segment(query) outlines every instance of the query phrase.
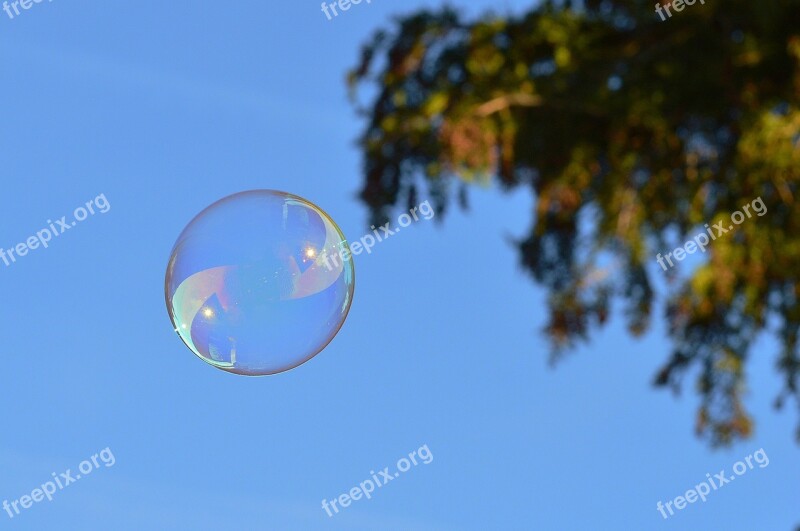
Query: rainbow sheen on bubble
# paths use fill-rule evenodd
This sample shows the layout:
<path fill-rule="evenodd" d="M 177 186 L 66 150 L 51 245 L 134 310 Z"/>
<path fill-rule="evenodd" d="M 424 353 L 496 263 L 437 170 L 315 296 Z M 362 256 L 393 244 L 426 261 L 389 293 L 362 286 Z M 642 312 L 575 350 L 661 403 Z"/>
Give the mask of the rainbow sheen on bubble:
<path fill-rule="evenodd" d="M 172 251 L 166 272 L 165 289 L 167 308 L 174 327 L 185 344 L 200 358 L 219 369 L 243 375 L 265 375 L 279 373 L 300 365 L 322 351 L 338 332 L 347 316 L 352 301 L 355 280 L 352 257 L 326 263 L 322 260 L 331 249 L 347 248 L 346 239 L 334 221 L 317 206 L 295 195 L 269 190 L 254 190 L 229 196 L 211 205 L 193 219 L 180 235 Z"/>

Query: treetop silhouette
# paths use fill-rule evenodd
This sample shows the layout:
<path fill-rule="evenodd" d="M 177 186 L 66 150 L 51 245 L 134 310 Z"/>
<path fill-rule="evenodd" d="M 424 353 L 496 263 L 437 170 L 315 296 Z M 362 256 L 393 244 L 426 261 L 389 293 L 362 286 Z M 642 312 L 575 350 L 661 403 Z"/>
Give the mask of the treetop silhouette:
<path fill-rule="evenodd" d="M 454 200 L 467 209 L 469 187 L 496 181 L 505 189 L 529 186 L 535 198 L 529 235 L 517 243 L 522 265 L 548 293 L 549 317 L 545 330 L 552 343 L 554 360 L 608 320 L 611 301 L 622 300 L 629 331 L 636 336 L 647 331 L 654 309 L 664 312 L 673 352 L 655 378 L 655 384 L 678 389 L 686 375 L 696 368 L 701 401 L 696 429 L 715 446 L 749 436 L 754 426 L 743 404 L 747 362 L 753 342 L 761 332 L 773 332 L 781 342 L 777 365 L 786 384 L 776 403 L 800 399 L 798 337 L 800 330 L 800 215 L 795 207 L 800 179 L 800 0 L 716 0 L 696 5 L 662 21 L 650 3 L 631 0 L 587 0 L 583 2 L 545 2 L 518 16 L 489 16 L 467 22 L 454 10 L 424 11 L 397 19 L 391 29 L 378 31 L 362 51 L 361 62 L 348 76 L 354 102 L 368 124 L 359 144 L 364 154 L 365 182 L 360 196 L 370 209 L 372 224 L 383 224 L 394 209 L 416 206 L 421 192 L 432 199 L 440 221 Z M 655 260 L 715 224 L 730 225 L 731 214 L 760 197 L 768 213 L 750 218 L 709 244 L 700 265 L 683 263 L 664 271 Z M 670 287 L 664 305 L 657 304 L 653 275 L 666 275 Z M 375 90 L 367 105 L 360 105 L 359 88 Z"/>

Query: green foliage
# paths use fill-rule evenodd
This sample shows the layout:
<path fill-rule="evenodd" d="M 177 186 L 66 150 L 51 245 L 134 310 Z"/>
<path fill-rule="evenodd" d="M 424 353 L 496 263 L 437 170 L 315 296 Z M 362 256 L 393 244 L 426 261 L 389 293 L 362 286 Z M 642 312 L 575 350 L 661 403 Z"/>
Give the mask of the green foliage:
<path fill-rule="evenodd" d="M 671 289 L 663 308 L 674 350 L 654 381 L 677 389 L 686 373 L 696 368 L 701 403 L 696 428 L 714 444 L 726 444 L 751 434 L 753 425 L 742 403 L 750 345 L 769 323 L 783 347 L 778 364 L 786 386 L 777 402 L 800 398 L 798 340 L 800 332 L 800 215 L 794 205 L 800 179 L 800 0 L 709 0 L 661 21 L 651 3 L 631 0 L 588 0 L 580 2 L 548 2 L 519 16 L 464 21 L 455 10 L 425 11 L 397 20 L 391 31 L 379 31 L 364 48 L 360 65 L 349 75 L 353 98 L 368 123 L 360 143 L 365 155 L 365 183 L 361 196 L 379 225 L 394 209 L 415 206 L 419 189 L 425 189 L 442 217 L 454 196 L 465 206 L 468 186 L 497 180 L 503 188 L 530 187 L 536 198 L 530 235 L 518 243 L 522 264 L 549 293 L 549 321 L 546 328 L 556 358 L 605 322 L 613 299 L 623 300 L 629 332 L 639 335 L 648 329 L 654 304 L 653 275 L 666 275 Z M 709 246 L 705 263 L 695 270 L 663 270 L 654 264 L 656 252 L 667 252 L 720 220 L 760 195 L 769 213 L 747 221 Z M 377 90 L 368 107 L 359 107 L 358 88 Z"/>

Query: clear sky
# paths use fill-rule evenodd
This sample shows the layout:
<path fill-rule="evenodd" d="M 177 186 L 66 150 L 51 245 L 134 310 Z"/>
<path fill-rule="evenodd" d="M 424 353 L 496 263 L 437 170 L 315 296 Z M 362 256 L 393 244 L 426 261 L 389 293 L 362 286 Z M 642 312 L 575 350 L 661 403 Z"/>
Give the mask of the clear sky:
<path fill-rule="evenodd" d="M 0 209 L 0 246 L 8 249 L 102 193 L 111 205 L 7 267 L 0 261 L 3 426 L 0 438 L 0 501 L 19 498 L 108 447 L 116 459 L 12 518 L 0 511 L 0 529 L 577 529 L 787 529 L 800 522 L 798 451 L 792 440 L 797 415 L 770 409 L 781 384 L 774 370 L 775 345 L 766 339 L 754 347 L 748 402 L 758 421 L 756 437 L 729 450 L 712 452 L 692 435 L 696 398 L 691 377 L 681 397 L 652 389 L 649 382 L 671 348 L 660 323 L 641 341 L 628 338 L 617 313 L 608 328 L 554 369 L 547 365 L 547 346 L 539 331 L 546 320 L 543 293 L 520 270 L 507 238 L 527 233 L 532 199 L 524 189 L 507 196 L 493 189 L 472 189 L 473 211 L 448 215 L 443 225 L 423 220 L 356 259 L 356 296 L 347 322 L 329 347 L 302 367 L 277 376 L 251 379 L 224 373 L 198 360 L 172 331 L 163 300 L 163 278 L 170 249 L 185 224 L 204 207 L 231 193 L 254 188 L 286 189 L 325 208 L 352 241 L 369 231 L 365 209 L 355 198 L 361 183 L 360 156 L 354 144 L 362 126 L 346 100 L 345 71 L 357 61 L 359 45 L 391 16 L 436 2 L 372 0 L 327 21 L 317 1 L 55 1 L 38 3 L 12 20 L 0 11 L 2 202 Z M 665 521 L 655 508 L 762 447 L 771 461 Z M 426 444 L 434 460 L 417 466 L 330 518 L 321 506 Z M 476 14 L 498 2 L 469 0 L 469 13 Z M 506 6 L 518 10 L 528 2 L 513 1 Z"/>

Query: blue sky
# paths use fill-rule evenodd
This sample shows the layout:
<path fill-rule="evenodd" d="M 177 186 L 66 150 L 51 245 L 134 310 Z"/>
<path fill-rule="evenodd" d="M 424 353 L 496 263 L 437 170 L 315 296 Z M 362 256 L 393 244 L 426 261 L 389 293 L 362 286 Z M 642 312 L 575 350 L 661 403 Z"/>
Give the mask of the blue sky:
<path fill-rule="evenodd" d="M 4 418 L 0 449 L 0 500 L 14 500 L 108 446 L 117 460 L 11 519 L 0 511 L 0 529 L 556 529 L 788 529 L 800 521 L 794 413 L 770 408 L 781 384 L 774 370 L 775 343 L 765 339 L 753 348 L 747 404 L 758 420 L 756 437 L 729 450 L 712 452 L 692 434 L 696 400 L 690 379 L 682 397 L 652 390 L 649 383 L 670 349 L 659 321 L 643 340 L 630 339 L 617 316 L 594 340 L 553 369 L 547 365 L 547 347 L 539 330 L 546 320 L 543 294 L 520 270 L 505 237 L 526 234 L 533 200 L 525 190 L 507 196 L 493 189 L 472 189 L 473 211 L 450 214 L 443 225 L 423 221 L 356 258 L 357 279 L 354 303 L 346 324 L 328 348 L 302 367 L 277 376 L 250 379 L 221 372 L 195 358 L 172 330 L 163 301 L 163 277 L 171 246 L 190 218 L 217 199 L 250 188 L 281 189 L 304 197 L 326 209 L 352 241 L 368 231 L 366 212 L 355 196 L 360 186 L 360 157 L 354 142 L 362 126 L 346 100 L 345 71 L 356 62 L 359 44 L 392 16 L 437 2 L 362 2 L 329 22 L 316 2 L 80 2 L 57 0 L 34 5 L 13 20 L 0 11 L 3 203 L 0 212 L 0 246 L 7 249 L 102 193 L 112 208 L 94 216 L 8 267 L 0 263 Z M 671 499 L 762 447 L 771 462 L 664 521 L 655 502 Z M 425 444 L 435 457 L 329 518 L 320 501 L 335 498 Z M 477 14 L 497 2 L 470 0 L 467 12 Z M 503 4 L 516 11 L 528 2 L 514 1 Z"/>

